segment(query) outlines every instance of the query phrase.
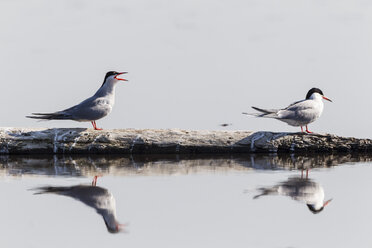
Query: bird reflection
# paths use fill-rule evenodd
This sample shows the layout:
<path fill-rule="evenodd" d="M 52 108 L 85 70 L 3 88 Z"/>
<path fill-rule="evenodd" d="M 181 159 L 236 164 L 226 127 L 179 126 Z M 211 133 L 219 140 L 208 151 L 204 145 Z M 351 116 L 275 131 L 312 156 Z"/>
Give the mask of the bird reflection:
<path fill-rule="evenodd" d="M 98 214 L 102 215 L 107 228 L 110 233 L 117 233 L 123 230 L 124 225 L 118 223 L 116 219 L 116 204 L 115 199 L 111 193 L 107 189 L 97 186 L 97 176 L 95 176 L 92 182 L 92 185 L 79 185 L 67 187 L 63 187 L 47 186 L 34 189 L 39 191 L 34 194 L 39 194 L 52 193 L 71 197 L 82 202 L 88 206 L 94 208 Z"/>
<path fill-rule="evenodd" d="M 304 178 L 303 171 L 301 173 L 301 177 L 291 177 L 286 181 L 281 182 L 274 186 L 270 187 L 265 187 L 259 188 L 260 193 L 252 198 L 257 199 L 263 196 L 268 195 L 279 195 L 288 196 L 297 201 L 305 203 L 310 211 L 314 214 L 320 213 L 331 201 L 332 199 L 324 201 L 324 191 L 322 186 L 318 183 L 308 178 L 308 170 L 306 170 L 306 175 Z"/>

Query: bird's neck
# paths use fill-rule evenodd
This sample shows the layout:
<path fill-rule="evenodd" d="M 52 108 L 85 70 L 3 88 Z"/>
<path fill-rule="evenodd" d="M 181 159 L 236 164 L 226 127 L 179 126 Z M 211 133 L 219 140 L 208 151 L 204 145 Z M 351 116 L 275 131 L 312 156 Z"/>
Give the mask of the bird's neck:
<path fill-rule="evenodd" d="M 96 97 L 101 97 L 114 96 L 115 92 L 116 80 L 111 80 L 106 82 L 98 89 L 98 90 L 95 94 Z"/>
<path fill-rule="evenodd" d="M 318 201 L 312 205 L 315 207 L 313 208 L 317 209 L 321 209 L 319 208 L 323 207 L 323 201 Z"/>
<path fill-rule="evenodd" d="M 313 93 L 315 94 L 312 94 L 310 98 L 308 99 L 313 101 L 314 105 L 313 105 L 318 112 L 318 117 L 320 116 L 323 111 L 324 105 L 322 98 L 323 97 L 319 94 L 317 93 Z"/>
<path fill-rule="evenodd" d="M 316 101 L 322 102 L 322 96 L 318 93 L 313 93 L 310 97 L 309 99 Z"/>

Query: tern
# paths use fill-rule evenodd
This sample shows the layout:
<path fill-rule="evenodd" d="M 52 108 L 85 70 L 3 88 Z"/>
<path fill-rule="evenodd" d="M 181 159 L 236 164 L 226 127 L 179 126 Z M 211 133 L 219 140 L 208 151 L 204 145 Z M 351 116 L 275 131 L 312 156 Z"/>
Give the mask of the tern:
<path fill-rule="evenodd" d="M 315 182 L 307 177 L 306 178 L 300 177 L 292 177 L 288 178 L 288 180 L 271 187 L 267 187 L 259 188 L 260 193 L 252 198 L 257 199 L 262 196 L 269 195 L 279 195 L 288 196 L 292 198 L 293 200 L 305 203 L 310 211 L 314 214 L 320 213 L 333 199 L 330 199 L 324 202 L 324 189 L 319 183 Z M 305 174 L 308 175 L 308 173 Z"/>
<path fill-rule="evenodd" d="M 107 228 L 110 233 L 117 233 L 123 230 L 124 225 L 117 222 L 116 217 L 116 204 L 115 199 L 111 193 L 107 189 L 97 186 L 96 187 L 97 179 L 96 175 L 93 180 L 92 185 L 78 185 L 66 187 L 50 186 L 41 187 L 33 189 L 39 191 L 34 194 L 41 194 L 52 193 L 71 197 L 82 202 L 88 206 L 94 208 L 98 214 L 102 215 Z"/>
<path fill-rule="evenodd" d="M 245 114 L 254 116 L 258 117 L 273 118 L 285 122 L 292 126 L 300 126 L 303 133 L 303 126 L 306 126 L 306 133 L 313 133 L 308 130 L 308 124 L 313 122 L 320 117 L 323 111 L 324 105 L 322 99 L 332 102 L 329 98 L 325 97 L 320 89 L 316 88 L 311 88 L 308 92 L 305 99 L 300 101 L 295 102 L 283 109 L 263 109 L 252 106 L 252 108 L 262 113 L 253 113 L 253 114 L 242 112 Z"/>
<path fill-rule="evenodd" d="M 72 120 L 82 122 L 91 122 L 93 126 L 94 130 L 102 130 L 101 128 L 97 128 L 96 120 L 100 119 L 108 115 L 112 110 L 115 100 L 115 88 L 116 84 L 120 81 L 129 81 L 122 78 L 117 77 L 128 72 L 122 72 L 108 71 L 105 77 L 103 83 L 96 93 L 91 97 L 72 107 L 64 110 L 52 113 L 32 113 L 32 116 L 25 116 L 29 118 L 47 120 Z"/>

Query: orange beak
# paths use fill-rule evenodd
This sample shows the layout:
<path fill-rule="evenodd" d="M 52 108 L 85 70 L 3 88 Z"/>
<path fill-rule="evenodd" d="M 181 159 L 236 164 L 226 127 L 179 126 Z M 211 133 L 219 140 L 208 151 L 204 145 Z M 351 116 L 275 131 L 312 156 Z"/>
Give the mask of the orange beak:
<path fill-rule="evenodd" d="M 333 101 L 328 98 L 324 96 L 322 96 L 322 98 L 328 101 L 332 102 Z"/>
<path fill-rule="evenodd" d="M 126 225 L 118 223 L 117 222 L 116 227 L 117 231 L 120 232 L 126 232 L 126 230 L 124 229 L 126 226 Z"/>
<path fill-rule="evenodd" d="M 328 199 L 325 203 L 324 201 L 323 207 L 327 206 L 332 200 L 331 198 L 329 201 Z"/>
<path fill-rule="evenodd" d="M 116 74 L 114 78 L 117 80 L 125 81 L 129 81 L 127 79 L 121 78 L 116 77 L 123 74 L 126 74 L 128 72 L 121 72 L 117 74 L 117 76 Z"/>

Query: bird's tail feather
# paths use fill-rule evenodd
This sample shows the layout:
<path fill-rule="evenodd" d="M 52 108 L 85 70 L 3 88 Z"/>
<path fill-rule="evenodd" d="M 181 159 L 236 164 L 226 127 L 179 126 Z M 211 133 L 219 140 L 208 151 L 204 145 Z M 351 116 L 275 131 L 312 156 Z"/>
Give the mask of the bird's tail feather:
<path fill-rule="evenodd" d="M 250 116 L 261 117 L 272 118 L 276 118 L 278 117 L 277 112 L 280 110 L 274 109 L 263 109 L 252 106 L 252 108 L 262 113 L 248 113 L 244 112 L 241 114 L 252 115 Z"/>
<path fill-rule="evenodd" d="M 40 187 L 32 189 L 39 191 L 34 193 L 35 194 L 43 194 L 47 193 L 64 194 L 62 193 L 66 191 L 71 189 L 69 188 L 71 187 L 55 187 L 51 186 L 47 186 L 43 187 Z"/>
<path fill-rule="evenodd" d="M 32 116 L 27 116 L 25 117 L 35 119 L 50 120 L 57 120 L 70 119 L 71 117 L 71 116 L 64 113 L 58 112 L 54 113 L 32 113 Z"/>
<path fill-rule="evenodd" d="M 253 197 L 253 199 L 257 199 L 261 197 L 261 196 L 270 195 L 276 194 L 278 193 L 278 189 L 277 187 L 274 187 L 270 188 L 260 188 L 257 190 L 261 193 Z"/>

